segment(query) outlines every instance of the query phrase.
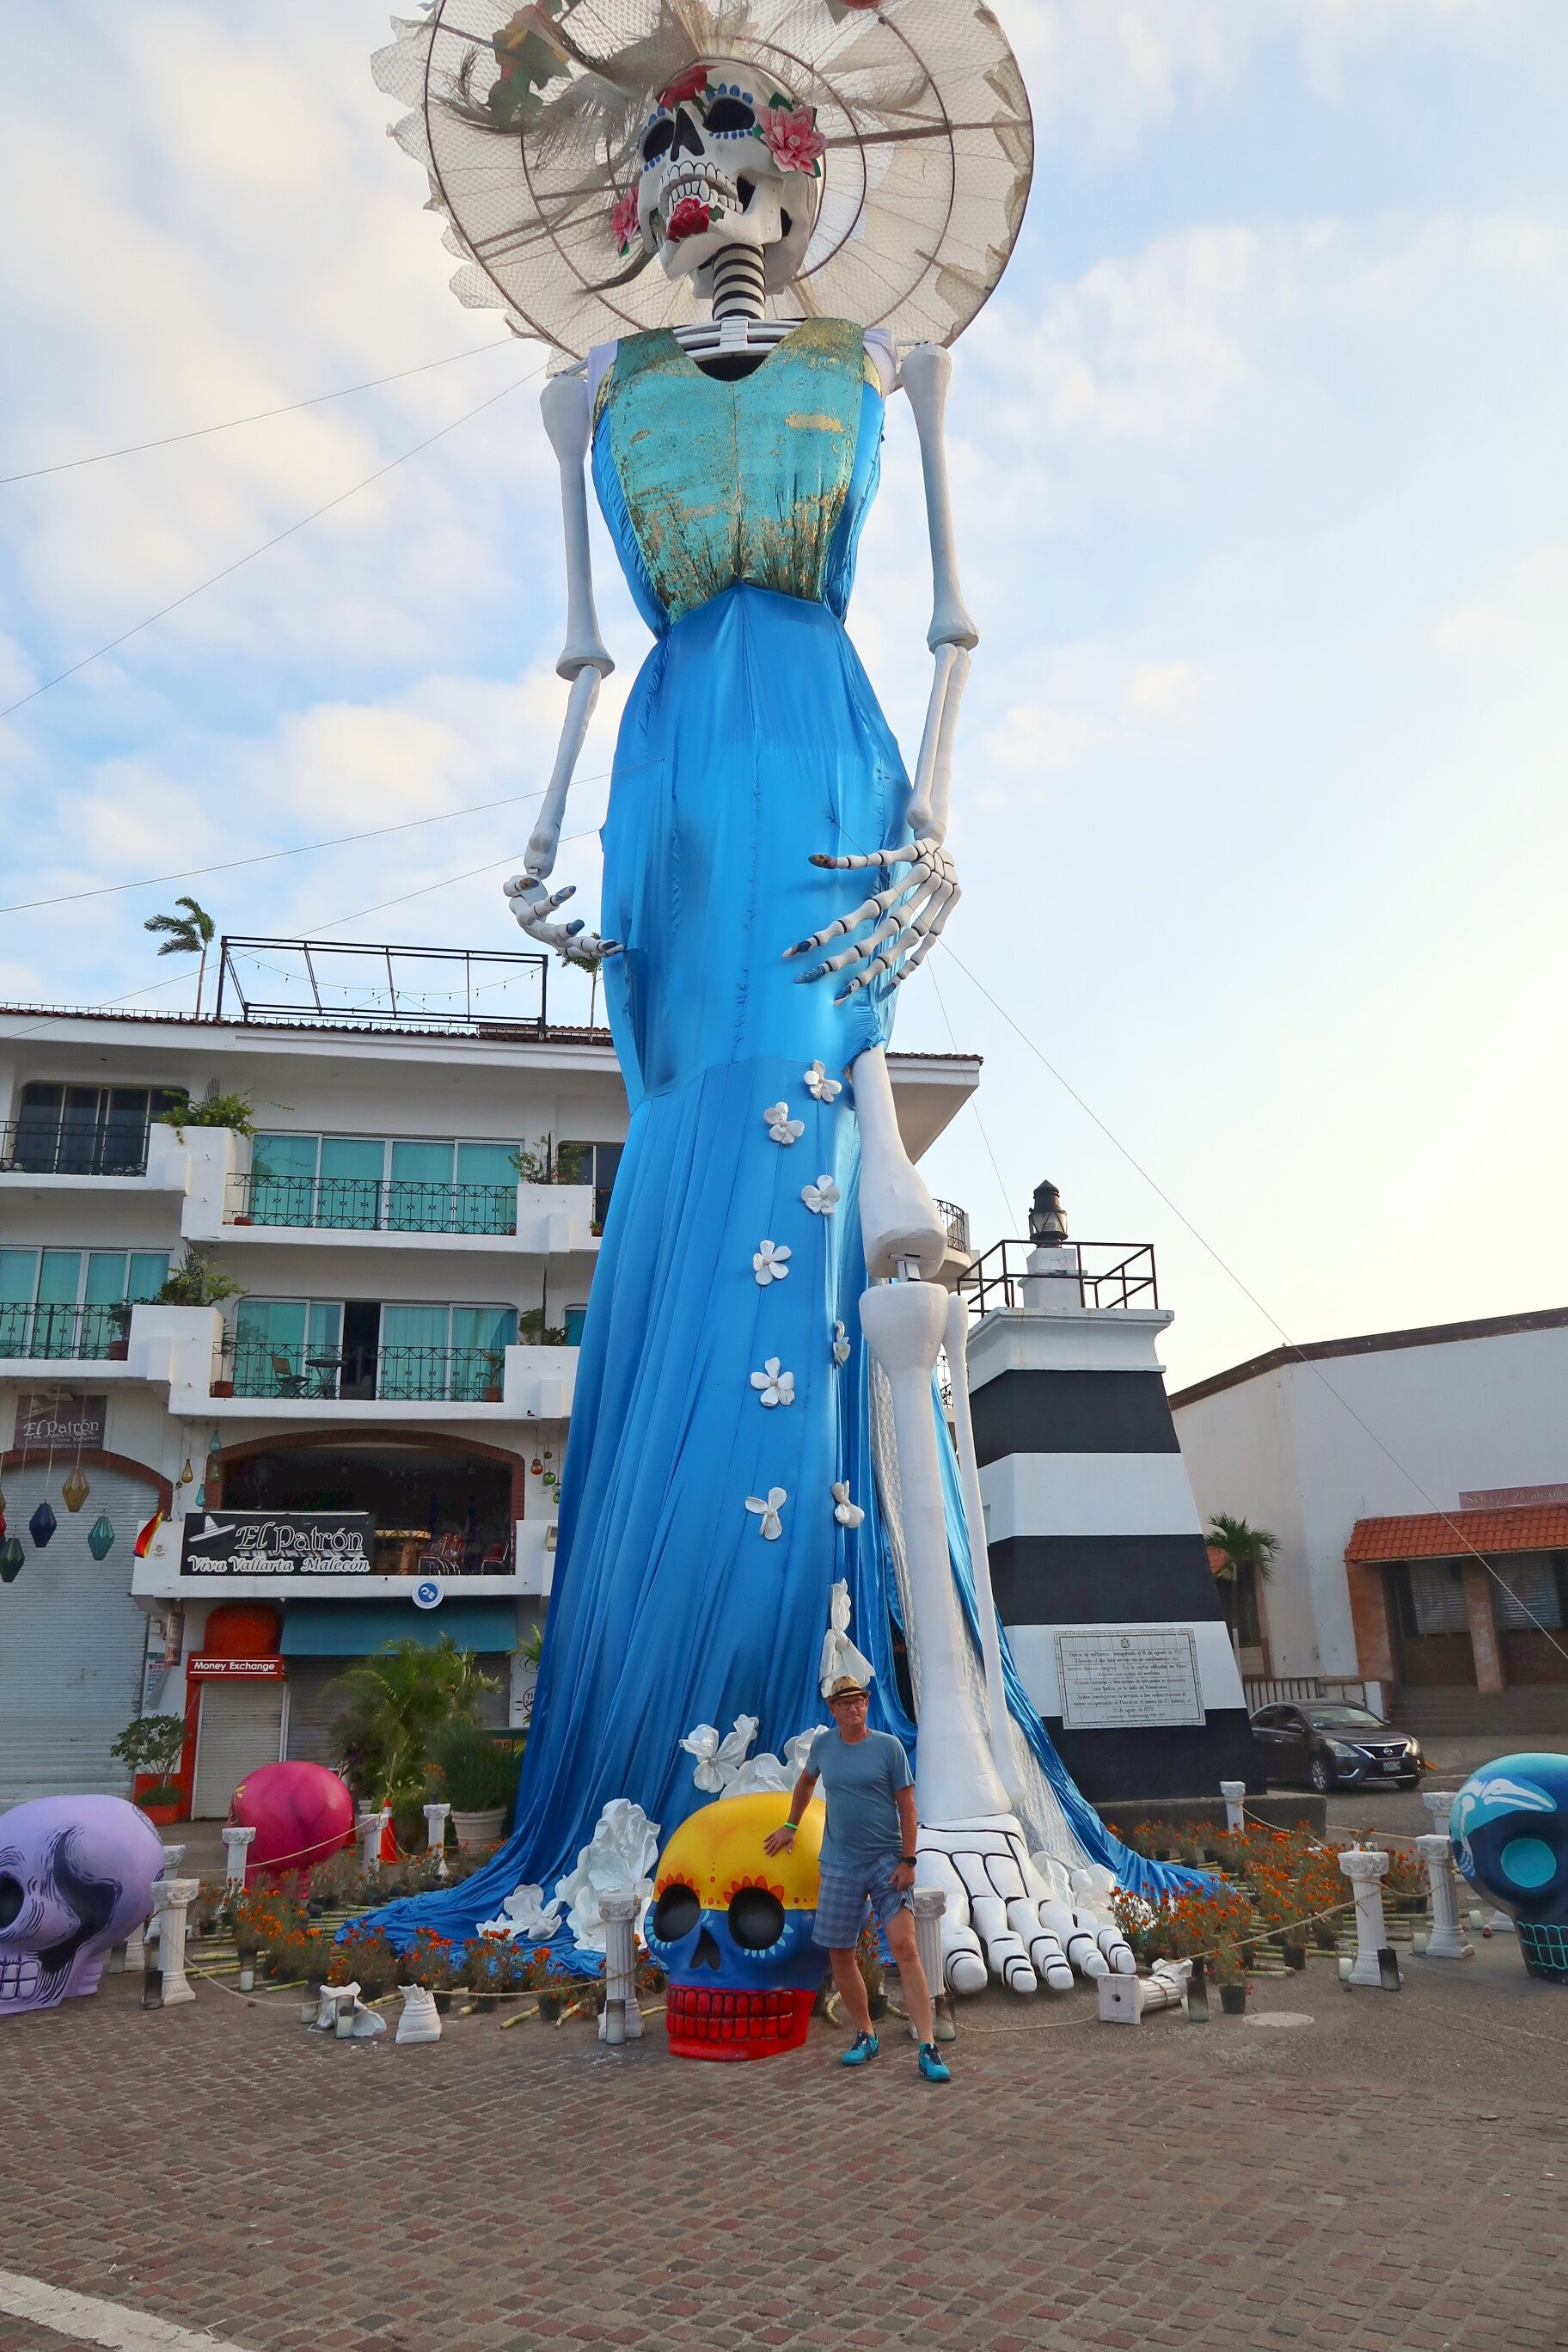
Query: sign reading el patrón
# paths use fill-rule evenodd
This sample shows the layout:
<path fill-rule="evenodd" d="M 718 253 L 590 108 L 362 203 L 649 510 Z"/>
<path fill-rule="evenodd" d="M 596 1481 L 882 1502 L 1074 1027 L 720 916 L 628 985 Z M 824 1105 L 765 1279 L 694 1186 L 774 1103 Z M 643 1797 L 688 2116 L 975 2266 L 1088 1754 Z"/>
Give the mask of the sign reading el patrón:
<path fill-rule="evenodd" d="M 374 1561 L 374 1521 L 373 1514 L 358 1512 L 246 1512 L 220 1510 L 191 1514 L 186 1521 L 182 1573 L 195 1576 L 330 1576 L 371 1574 Z"/>
<path fill-rule="evenodd" d="M 1107 1625 L 1058 1631 L 1055 1634 L 1064 1729 L 1147 1727 L 1205 1723 L 1194 1639 L 1189 1628 Z"/>

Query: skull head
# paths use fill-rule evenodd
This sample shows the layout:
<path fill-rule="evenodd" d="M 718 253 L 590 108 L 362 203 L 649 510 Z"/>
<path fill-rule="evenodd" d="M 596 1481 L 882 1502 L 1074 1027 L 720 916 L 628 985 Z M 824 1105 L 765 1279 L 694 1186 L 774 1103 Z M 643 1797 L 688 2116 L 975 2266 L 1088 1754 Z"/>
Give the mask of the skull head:
<path fill-rule="evenodd" d="M 1515 1916 L 1521 1953 L 1531 1974 L 1568 1980 L 1568 1757 L 1546 1753 L 1517 1753 L 1485 1765 L 1462 1786 L 1450 1809 L 1449 1826 L 1456 1864 L 1465 1878 Z"/>
<path fill-rule="evenodd" d="M 96 1991 L 105 1954 L 147 1916 L 165 1856 L 156 1833 L 143 1813 L 121 1799 L 99 1794 L 33 1800 L 0 1816 L 0 2014 L 57 2006 L 63 1999 Z"/>
<path fill-rule="evenodd" d="M 817 213 L 824 143 L 811 108 L 800 106 L 768 78 L 733 61 L 694 65 L 657 97 L 643 131 L 634 229 L 629 199 L 617 214 L 626 249 L 639 236 L 646 253 L 657 255 L 671 280 L 690 276 L 703 293 L 711 290 L 711 264 L 725 247 L 748 247 L 763 253 L 766 288 L 776 292 L 796 275 Z"/>
<path fill-rule="evenodd" d="M 791 1852 L 768 1858 L 763 1842 L 787 1816 L 790 1797 L 780 1790 L 713 1801 L 689 1818 L 672 1836 L 661 1856 L 645 1929 L 649 1951 L 669 1975 L 666 2025 L 671 2053 L 703 2060 L 749 2060 L 778 2055 L 805 2042 L 815 1994 L 826 1958 L 813 1941 L 825 1809 L 819 1801 L 808 1808 Z"/>

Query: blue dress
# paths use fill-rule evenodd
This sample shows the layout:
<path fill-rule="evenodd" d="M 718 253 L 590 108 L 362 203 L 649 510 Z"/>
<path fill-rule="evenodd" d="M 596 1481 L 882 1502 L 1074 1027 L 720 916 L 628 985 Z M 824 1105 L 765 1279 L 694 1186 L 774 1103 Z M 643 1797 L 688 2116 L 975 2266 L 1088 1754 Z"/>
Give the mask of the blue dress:
<path fill-rule="evenodd" d="M 381 1917 L 398 1943 L 420 1925 L 467 1935 L 521 1882 L 552 1886 L 574 1865 L 606 1801 L 632 1797 L 668 1836 L 700 1800 L 680 1738 L 696 1726 L 758 1717 L 760 1753 L 825 1720 L 816 1674 L 834 1581 L 850 1582 L 852 1639 L 875 1664 L 873 1719 L 914 1747 L 916 1728 L 900 1702 L 893 1653 L 899 1606 L 877 1491 L 858 1299 L 866 1280 L 858 1215 L 858 1140 L 847 1071 L 891 1029 L 886 982 L 836 1005 L 831 981 L 805 987 L 783 950 L 861 901 L 867 876 L 814 867 L 810 857 L 897 845 L 908 788 L 900 755 L 844 626 L 859 530 L 878 481 L 884 397 L 858 325 L 818 320 L 799 327 L 750 375 L 730 383 L 707 377 L 668 331 L 625 340 L 598 390 L 592 449 L 595 488 L 631 589 L 656 638 L 626 704 L 604 833 L 603 931 L 625 946 L 605 967 L 605 1001 L 632 1110 L 584 1326 L 563 1481 L 554 1587 L 513 1834 L 489 1866 L 458 1888 L 394 1906 Z M 1080 1851 L 1118 1864 L 1123 1855 L 1072 1788 L 1016 1683 L 1014 1713 L 1057 1776 Z M 954 1468 L 943 1424 L 955 1579 L 973 1622 L 973 1595 Z M 764 1402 L 769 1369 L 792 1376 L 793 1402 Z M 836 1483 L 865 1516 L 848 1528 L 836 1517 Z"/>

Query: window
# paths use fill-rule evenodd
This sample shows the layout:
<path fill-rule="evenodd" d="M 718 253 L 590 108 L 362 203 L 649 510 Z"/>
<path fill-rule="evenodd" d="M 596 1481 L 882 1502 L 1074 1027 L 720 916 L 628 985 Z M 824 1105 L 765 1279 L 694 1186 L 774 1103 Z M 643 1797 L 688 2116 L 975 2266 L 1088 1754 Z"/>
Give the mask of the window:
<path fill-rule="evenodd" d="M 268 1132 L 256 1135 L 247 1210 L 255 1223 L 342 1229 L 508 1234 L 515 1231 L 517 1173 L 514 1144 L 303 1135 Z"/>
<path fill-rule="evenodd" d="M 1552 1555 L 1545 1551 L 1503 1556 L 1489 1562 L 1496 1573 L 1490 1583 L 1495 1622 L 1500 1631 L 1533 1632 L 1538 1629 L 1556 1630 L 1564 1622 Z"/>
<path fill-rule="evenodd" d="M 168 1253 L 0 1248 L 0 1357 L 106 1359 L 111 1347 L 129 1337 L 129 1305 L 155 1297 L 168 1276 Z"/>
<path fill-rule="evenodd" d="M 233 1341 L 234 1385 L 237 1395 L 258 1397 L 336 1397 L 342 1367 L 342 1303 L 297 1299 L 273 1300 L 247 1297 L 238 1301 Z"/>
<path fill-rule="evenodd" d="M 1425 1638 L 1436 1635 L 1468 1635 L 1469 1622 L 1459 1560 L 1418 1560 L 1405 1564 L 1403 1574 L 1395 1580 L 1399 1607 L 1400 1633 L 1406 1638 Z"/>
<path fill-rule="evenodd" d="M 386 1304 L 382 1307 L 378 1394 L 384 1399 L 481 1401 L 486 1390 L 502 1385 L 505 1349 L 517 1342 L 517 1309 L 505 1306 Z"/>
<path fill-rule="evenodd" d="M 143 1173 L 146 1164 L 148 1131 L 151 1121 L 166 1118 L 188 1099 L 181 1090 L 86 1087 L 32 1081 L 23 1087 L 5 1164 L 26 1172 L 103 1176 Z"/>
<path fill-rule="evenodd" d="M 594 1222 L 601 1226 L 606 1215 L 613 1187 L 624 1149 L 623 1143 L 596 1143 L 563 1140 L 557 1146 L 556 1180 L 563 1183 L 592 1184 L 595 1195 Z"/>

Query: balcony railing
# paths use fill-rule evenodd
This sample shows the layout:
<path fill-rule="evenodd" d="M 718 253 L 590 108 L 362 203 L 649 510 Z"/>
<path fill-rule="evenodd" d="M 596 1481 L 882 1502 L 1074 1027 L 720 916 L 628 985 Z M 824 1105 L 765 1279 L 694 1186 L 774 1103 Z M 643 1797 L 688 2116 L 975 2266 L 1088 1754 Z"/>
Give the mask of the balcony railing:
<path fill-rule="evenodd" d="M 270 1176 L 254 1171 L 233 1179 L 229 1223 L 275 1227 L 509 1235 L 516 1233 L 517 1187 L 420 1181 Z"/>
<path fill-rule="evenodd" d="M 0 1359 L 105 1360 L 113 1353 L 122 1354 L 129 1333 L 130 1308 L 114 1305 L 79 1306 L 11 1303 L 0 1305 Z"/>
<path fill-rule="evenodd" d="M 297 1400 L 499 1402 L 505 1375 L 501 1351 L 437 1346 L 394 1346 L 375 1349 L 351 1348 L 335 1354 L 297 1343 L 279 1344 L 242 1339 L 225 1349 L 224 1364 L 237 1397 Z"/>
<path fill-rule="evenodd" d="M 147 1170 L 148 1124 L 143 1120 L 115 1122 L 77 1121 L 54 1115 L 26 1117 L 0 1126 L 0 1173 L 100 1177 L 143 1175 Z"/>
<path fill-rule="evenodd" d="M 968 1256 L 972 1255 L 968 1215 L 965 1209 L 950 1202 L 936 1199 L 934 1205 L 944 1224 L 949 1246 L 956 1253 Z"/>
<path fill-rule="evenodd" d="M 1074 1242 L 1064 1244 L 1070 1264 L 1047 1273 L 1030 1273 L 1026 1262 L 1037 1245 L 1028 1239 L 1008 1239 L 994 1245 L 959 1276 L 959 1288 L 974 1318 L 1003 1308 L 1049 1307 L 1056 1301 L 1091 1309 L 1158 1308 L 1155 1263 L 1152 1245 Z"/>

